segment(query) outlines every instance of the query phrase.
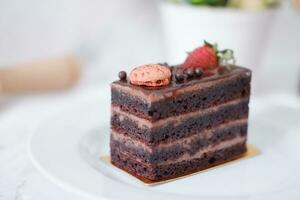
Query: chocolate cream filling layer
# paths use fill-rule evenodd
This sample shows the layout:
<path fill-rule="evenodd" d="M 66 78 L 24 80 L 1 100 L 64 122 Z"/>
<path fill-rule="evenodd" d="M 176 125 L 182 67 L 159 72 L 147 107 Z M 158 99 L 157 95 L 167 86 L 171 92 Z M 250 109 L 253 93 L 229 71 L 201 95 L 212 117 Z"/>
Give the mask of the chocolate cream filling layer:
<path fill-rule="evenodd" d="M 155 166 L 167 165 L 188 161 L 195 159 L 199 159 L 203 158 L 207 154 L 212 154 L 217 151 L 224 149 L 230 148 L 230 147 L 238 145 L 245 146 L 246 144 L 247 137 L 245 136 L 239 136 L 229 140 L 227 140 L 217 144 L 211 144 L 205 147 L 200 149 L 192 155 L 187 152 L 183 154 L 179 157 L 175 159 L 169 160 L 163 160 L 158 163 L 155 163 Z M 134 160 L 142 165 L 147 166 L 151 166 L 154 164 L 147 163 L 141 158 L 135 156 L 127 152 L 123 151 L 120 151 L 117 149 L 112 150 L 115 152 L 117 151 L 120 152 L 127 157 Z"/>

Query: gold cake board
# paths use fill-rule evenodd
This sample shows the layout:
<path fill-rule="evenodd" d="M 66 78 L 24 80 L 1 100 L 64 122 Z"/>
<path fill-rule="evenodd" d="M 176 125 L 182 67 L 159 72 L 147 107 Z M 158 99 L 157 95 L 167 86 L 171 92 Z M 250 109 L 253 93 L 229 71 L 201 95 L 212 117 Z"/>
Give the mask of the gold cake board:
<path fill-rule="evenodd" d="M 151 180 L 141 177 L 134 175 L 129 172 L 125 171 L 117 166 L 113 165 L 111 162 L 110 156 L 102 156 L 101 159 L 102 160 L 106 163 L 121 170 L 122 172 L 126 172 L 128 174 L 136 178 L 140 181 L 146 185 L 150 186 L 155 185 L 162 184 L 180 179 L 195 175 L 201 173 L 206 172 L 206 171 L 222 167 L 222 166 L 230 164 L 235 162 L 253 157 L 258 155 L 261 154 L 261 151 L 257 148 L 249 144 L 247 144 L 247 152 L 244 153 L 240 155 L 229 160 L 220 162 L 200 170 L 187 174 L 177 177 L 173 178 L 155 181 Z"/>

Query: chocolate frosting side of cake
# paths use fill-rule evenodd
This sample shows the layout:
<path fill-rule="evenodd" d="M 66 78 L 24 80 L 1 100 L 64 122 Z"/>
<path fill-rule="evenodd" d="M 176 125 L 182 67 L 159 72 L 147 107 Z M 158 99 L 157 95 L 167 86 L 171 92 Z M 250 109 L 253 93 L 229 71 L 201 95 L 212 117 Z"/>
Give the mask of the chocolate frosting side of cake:
<path fill-rule="evenodd" d="M 205 168 L 235 157 L 246 151 L 247 131 L 248 123 L 251 71 L 242 67 L 237 67 L 232 70 L 222 74 L 218 73 L 202 78 L 197 78 L 184 82 L 179 83 L 172 79 L 169 85 L 162 87 L 148 87 L 132 85 L 123 80 L 112 83 L 111 122 L 111 129 L 110 142 L 112 163 L 132 174 L 153 180 L 171 178 Z"/>

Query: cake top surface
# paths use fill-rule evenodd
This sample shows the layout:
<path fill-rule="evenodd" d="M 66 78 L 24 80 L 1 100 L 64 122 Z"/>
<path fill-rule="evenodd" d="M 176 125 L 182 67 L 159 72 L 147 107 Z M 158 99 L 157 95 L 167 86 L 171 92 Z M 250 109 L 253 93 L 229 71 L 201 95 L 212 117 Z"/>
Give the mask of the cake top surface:
<path fill-rule="evenodd" d="M 222 66 L 220 66 L 216 69 L 212 71 L 208 71 L 203 73 L 204 74 L 200 77 L 196 76 L 192 78 L 185 77 L 182 81 L 178 82 L 176 79 L 176 72 L 182 68 L 179 66 L 170 67 L 171 73 L 170 83 L 168 85 L 162 86 L 153 87 L 137 85 L 131 84 L 129 80 L 123 81 L 125 80 L 120 80 L 112 82 L 112 87 L 130 87 L 132 91 L 133 90 L 135 90 L 145 93 L 143 94 L 148 94 L 163 93 L 178 90 L 176 89 L 181 89 L 192 85 L 207 84 L 207 83 L 219 80 L 226 79 L 237 76 L 251 76 L 251 71 L 248 69 L 241 67 L 237 66 L 233 66 L 231 65 L 230 69 L 226 69 L 226 67 Z"/>

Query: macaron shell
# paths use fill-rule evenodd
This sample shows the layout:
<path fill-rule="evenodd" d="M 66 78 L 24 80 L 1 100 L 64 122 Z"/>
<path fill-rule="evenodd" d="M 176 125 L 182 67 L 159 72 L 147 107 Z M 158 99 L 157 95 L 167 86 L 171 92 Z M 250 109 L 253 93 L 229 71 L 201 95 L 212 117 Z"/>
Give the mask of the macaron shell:
<path fill-rule="evenodd" d="M 164 86 L 169 84 L 170 82 L 171 75 L 171 71 L 169 67 L 157 64 L 150 64 L 148 65 L 143 65 L 136 68 L 131 71 L 129 78 L 131 84 L 136 85 L 142 85 L 154 87 L 159 86 Z"/>

